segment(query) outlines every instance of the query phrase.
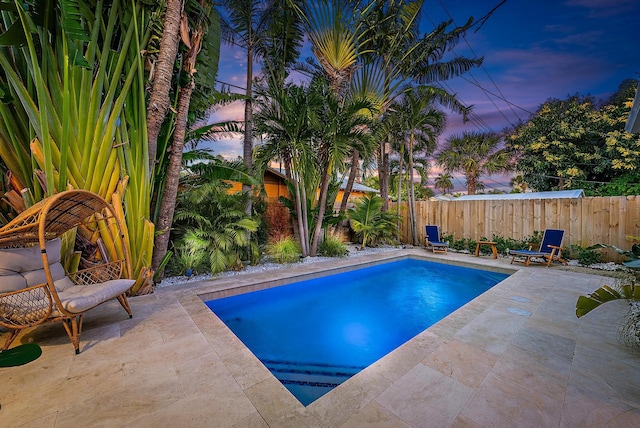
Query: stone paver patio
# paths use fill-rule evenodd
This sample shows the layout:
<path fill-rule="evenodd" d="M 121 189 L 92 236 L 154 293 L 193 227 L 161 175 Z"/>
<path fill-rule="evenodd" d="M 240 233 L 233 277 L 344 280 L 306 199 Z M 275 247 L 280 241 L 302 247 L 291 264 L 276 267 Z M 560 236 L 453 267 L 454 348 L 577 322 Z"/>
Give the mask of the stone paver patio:
<path fill-rule="evenodd" d="M 433 256 L 420 248 L 305 265 L 159 289 L 152 295 L 130 298 L 134 319 L 129 319 L 116 301 L 88 313 L 85 317 L 80 354 L 76 355 L 60 324 L 43 326 L 24 332 L 14 344 L 35 341 L 43 347 L 42 357 L 21 367 L 0 368 L 0 427 L 151 427 L 168 426 L 193 427 L 640 427 L 640 354 L 617 342 L 617 323 L 626 309 L 624 301 L 608 303 L 580 320 L 574 315 L 576 298 L 612 281 L 604 276 L 579 273 L 560 267 L 509 265 L 508 260 L 454 254 Z M 223 290 L 275 280 L 396 257 L 411 255 L 441 261 L 489 266 L 500 270 L 513 269 L 515 274 L 306 407 L 293 397 L 202 302 Z"/>

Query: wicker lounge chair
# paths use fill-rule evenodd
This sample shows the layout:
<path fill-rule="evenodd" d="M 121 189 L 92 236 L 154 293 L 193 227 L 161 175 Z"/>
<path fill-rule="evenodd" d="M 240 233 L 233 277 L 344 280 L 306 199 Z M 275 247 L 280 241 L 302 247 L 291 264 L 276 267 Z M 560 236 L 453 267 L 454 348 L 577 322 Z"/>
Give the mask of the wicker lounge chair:
<path fill-rule="evenodd" d="M 509 254 L 512 256 L 511 264 L 515 261 L 525 263 L 526 267 L 530 265 L 531 259 L 541 259 L 544 264 L 549 267 L 553 261 L 558 261 L 566 265 L 567 265 L 567 261 L 562 258 L 562 242 L 564 234 L 564 230 L 550 229 L 546 229 L 541 243 L 539 249 L 535 250 L 530 246 L 528 250 L 510 250 Z"/>
<path fill-rule="evenodd" d="M 440 235 L 438 226 L 434 225 L 426 225 L 426 248 L 431 249 L 434 253 L 438 252 L 447 254 L 449 245 L 447 242 L 440 241 Z"/>
<path fill-rule="evenodd" d="M 135 281 L 124 277 L 131 275 L 126 245 L 120 246 L 124 256 L 123 260 L 109 261 L 102 255 L 103 263 L 67 275 L 61 263 L 61 240 L 59 236 L 74 228 L 86 228 L 92 224 L 95 230 L 97 219 L 108 229 L 113 229 L 113 236 L 122 237 L 122 228 L 114 214 L 113 208 L 98 195 L 82 190 L 71 190 L 56 194 L 31 207 L 0 229 L 0 326 L 9 329 L 9 335 L 2 349 L 7 350 L 21 330 L 47 322 L 61 322 L 78 355 L 83 314 L 89 310 L 112 299 L 117 299 L 131 318 L 131 313 L 126 294 Z"/>

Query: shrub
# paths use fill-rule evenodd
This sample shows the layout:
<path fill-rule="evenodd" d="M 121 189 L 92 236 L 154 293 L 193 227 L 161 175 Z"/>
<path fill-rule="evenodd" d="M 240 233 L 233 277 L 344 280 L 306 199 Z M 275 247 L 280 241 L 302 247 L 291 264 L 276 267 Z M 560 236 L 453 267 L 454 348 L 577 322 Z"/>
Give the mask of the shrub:
<path fill-rule="evenodd" d="M 343 257 L 348 254 L 348 250 L 346 246 L 339 238 L 332 236 L 327 236 L 322 243 L 320 243 L 318 251 L 320 255 L 327 257 Z"/>
<path fill-rule="evenodd" d="M 496 242 L 496 248 L 499 254 L 507 254 L 507 250 L 514 249 L 527 248 L 528 246 L 523 241 L 519 241 L 512 238 L 504 238 L 493 234 L 492 241 Z"/>
<path fill-rule="evenodd" d="M 355 233 L 357 238 L 362 242 L 361 248 L 368 246 L 373 246 L 379 243 L 385 243 L 394 241 L 393 237 L 398 219 L 396 214 L 382 211 L 383 201 L 381 197 L 371 193 L 363 197 L 356 203 L 355 207 L 348 211 L 347 216 L 350 220 L 350 224 Z"/>
<path fill-rule="evenodd" d="M 205 262 L 206 260 L 206 254 L 201 248 L 190 247 L 183 245 L 176 246 L 173 255 L 169 261 L 166 268 L 166 273 L 173 275 L 185 275 L 190 269 L 193 274 L 209 269 Z"/>
<path fill-rule="evenodd" d="M 278 201 L 270 202 L 264 214 L 265 223 L 267 224 L 269 239 L 273 241 L 279 240 L 289 235 L 288 221 L 289 215 L 289 211 L 282 202 Z"/>
<path fill-rule="evenodd" d="M 230 269 L 242 269 L 244 260 L 255 260 L 259 256 L 258 245 L 254 235 L 259 226 L 259 222 L 245 212 L 249 195 L 243 193 L 231 194 L 227 193 L 228 185 L 218 181 L 207 181 L 200 177 L 188 176 L 181 179 L 183 190 L 178 194 L 172 231 L 172 240 L 175 247 L 187 248 L 191 251 L 197 250 L 202 253 L 209 270 L 213 274 Z"/>
<path fill-rule="evenodd" d="M 598 263 L 602 262 L 602 255 L 596 249 L 597 247 L 593 247 L 583 248 L 577 245 L 571 245 L 564 251 L 563 255 L 567 258 L 576 260 L 582 265 L 587 266 Z"/>
<path fill-rule="evenodd" d="M 267 244 L 266 249 L 267 254 L 275 263 L 290 263 L 298 261 L 301 255 L 301 250 L 299 244 L 291 237 L 287 237 Z"/>
<path fill-rule="evenodd" d="M 476 241 L 474 240 L 463 238 L 455 240 L 453 234 L 442 234 L 441 238 L 443 242 L 449 242 L 449 248 L 456 251 L 468 251 L 472 252 L 475 251 Z"/>

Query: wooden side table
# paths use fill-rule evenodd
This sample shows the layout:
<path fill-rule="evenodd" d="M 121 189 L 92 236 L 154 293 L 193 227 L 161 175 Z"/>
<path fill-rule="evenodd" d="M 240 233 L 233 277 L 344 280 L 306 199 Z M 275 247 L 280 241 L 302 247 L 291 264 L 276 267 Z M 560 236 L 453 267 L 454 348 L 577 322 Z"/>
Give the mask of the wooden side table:
<path fill-rule="evenodd" d="M 483 245 L 490 245 L 493 254 L 493 258 L 497 260 L 497 253 L 496 242 L 492 241 L 478 241 L 476 246 L 475 255 L 477 257 L 479 256 L 480 248 Z"/>

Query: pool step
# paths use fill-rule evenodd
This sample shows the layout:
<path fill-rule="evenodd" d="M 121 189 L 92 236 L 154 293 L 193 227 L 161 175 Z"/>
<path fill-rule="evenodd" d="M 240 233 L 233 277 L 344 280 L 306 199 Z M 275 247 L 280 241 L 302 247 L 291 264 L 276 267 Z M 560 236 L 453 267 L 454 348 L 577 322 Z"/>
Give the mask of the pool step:
<path fill-rule="evenodd" d="M 263 362 L 270 371 L 285 385 L 290 384 L 303 385 L 317 387 L 332 388 L 342 383 L 360 371 L 365 367 L 353 366 L 338 366 L 318 363 L 304 362 L 292 362 L 268 360 Z"/>

